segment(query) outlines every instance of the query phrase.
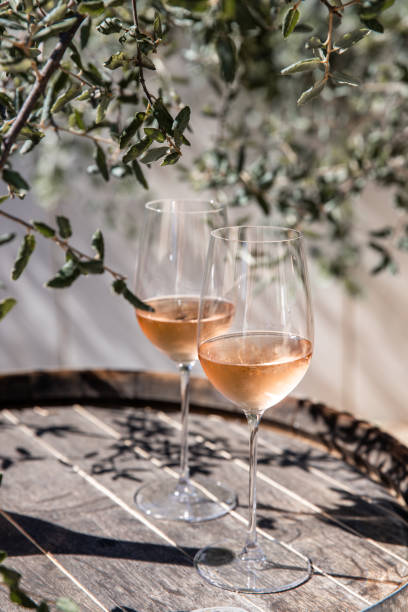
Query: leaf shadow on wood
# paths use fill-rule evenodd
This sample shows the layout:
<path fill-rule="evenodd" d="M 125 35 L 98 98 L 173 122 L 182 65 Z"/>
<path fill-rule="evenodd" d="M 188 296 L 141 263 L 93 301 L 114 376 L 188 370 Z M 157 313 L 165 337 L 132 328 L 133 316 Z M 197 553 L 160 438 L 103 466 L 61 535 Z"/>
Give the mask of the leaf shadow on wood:
<path fill-rule="evenodd" d="M 17 464 L 23 463 L 29 461 L 35 461 L 42 460 L 46 457 L 39 455 L 33 455 L 31 451 L 22 446 L 16 446 L 15 451 L 13 455 L 0 453 L 0 471 L 4 472 Z M 13 431 L 15 426 L 8 422 L 0 419 L 0 431 L 4 434 L 2 435 L 7 435 L 7 431 Z"/>
<path fill-rule="evenodd" d="M 264 466 L 275 465 L 281 467 L 296 467 L 309 472 L 311 467 L 322 468 L 329 467 L 334 472 L 336 464 L 340 467 L 339 460 L 324 451 L 318 451 L 313 448 L 308 449 L 304 451 L 297 451 L 287 448 L 277 453 L 265 453 L 263 449 L 259 450 L 258 466 L 266 465 Z"/>
<path fill-rule="evenodd" d="M 148 453 L 151 458 L 159 461 L 162 467 L 169 467 L 178 469 L 180 460 L 180 437 L 178 431 L 155 418 L 147 411 L 137 413 L 133 412 L 122 412 L 120 417 L 115 417 L 113 427 L 121 433 L 121 439 L 94 455 L 95 460 L 91 469 L 93 474 L 112 473 L 112 479 L 124 478 L 139 482 L 142 480 L 136 473 L 146 471 L 146 467 L 138 467 L 138 452 Z M 198 474 L 207 476 L 212 474 L 215 463 L 225 461 L 225 457 L 221 454 L 221 450 L 229 450 L 228 440 L 223 438 L 213 441 L 217 448 L 215 450 L 206 446 L 206 440 L 202 437 L 196 440 L 198 433 L 190 432 L 189 457 L 190 474 L 194 476 Z"/>
<path fill-rule="evenodd" d="M 341 531 L 347 528 L 335 523 L 328 518 L 310 511 L 295 511 L 282 507 L 259 503 L 258 506 L 259 510 L 257 524 L 258 528 L 275 533 L 278 540 L 283 540 L 285 544 L 297 546 L 298 541 L 302 542 L 304 536 L 313 538 L 314 533 L 318 549 L 324 544 L 320 543 L 319 537 L 324 538 L 324 527 L 317 528 L 316 524 L 321 521 L 330 526 L 338 528 L 338 538 L 341 542 Z M 401 579 L 390 579 L 385 576 L 377 577 L 370 576 L 363 560 L 358 557 L 353 556 L 353 572 L 335 571 L 339 564 L 338 551 L 334 552 L 322 551 L 322 559 L 316 551 L 311 560 L 324 570 L 314 568 L 314 577 L 320 577 L 329 576 L 336 579 L 383 585 L 388 585 L 394 589 L 401 585 Z M 277 533 L 280 521 L 284 517 L 284 533 Z M 384 521 L 379 516 L 377 525 L 377 529 L 384 528 Z M 361 533 L 362 537 L 370 537 L 369 535 L 365 536 Z M 308 554 L 306 549 L 303 553 Z M 327 508 L 327 512 L 332 511 Z"/>
<path fill-rule="evenodd" d="M 300 518 L 310 514 L 326 524 L 335 524 L 337 528 L 357 532 L 362 538 L 369 538 L 381 543 L 408 546 L 408 512 L 396 501 L 389 496 L 375 496 L 355 493 L 336 486 L 330 486 L 331 491 L 335 493 L 335 500 L 332 505 L 317 503 L 322 512 L 317 514 L 307 510 L 297 513 Z M 311 468 L 316 468 L 326 474 L 328 469 L 332 478 L 336 478 L 336 465 L 340 471 L 344 469 L 344 465 L 335 457 L 323 452 L 318 452 L 315 448 L 299 452 L 286 448 L 282 453 L 261 453 L 258 462 L 258 466 L 277 466 L 285 468 L 295 467 L 310 472 Z M 282 508 L 262 503 L 262 489 L 260 489 L 258 507 L 258 527 L 274 530 L 279 522 L 279 516 L 288 515 L 288 511 Z M 349 467 L 347 484 L 353 483 L 353 469 L 356 480 L 361 479 L 361 472 Z M 306 493 L 305 498 L 313 503 L 317 502 Z M 344 479 L 344 475 L 338 475 L 339 482 Z M 290 488 L 290 473 L 288 472 L 288 487 Z M 319 483 L 324 486 L 324 479 Z M 297 489 L 296 493 L 302 495 Z"/>
<path fill-rule="evenodd" d="M 34 455 L 26 448 L 18 445 L 15 449 L 15 453 L 13 456 L 0 454 L 0 471 L 4 472 L 5 471 L 15 465 L 30 461 L 37 461 L 44 460 L 46 457 L 39 455 Z"/>
<path fill-rule="evenodd" d="M 69 435 L 76 435 L 102 439 L 106 437 L 106 436 L 102 434 L 92 433 L 83 430 L 75 426 L 61 424 L 63 425 L 53 425 L 42 427 L 37 426 L 33 425 L 27 425 L 34 433 L 36 437 L 42 437 L 48 435 L 53 436 L 57 438 L 61 438 L 65 437 Z"/>
<path fill-rule="evenodd" d="M 318 519 L 324 523 L 332 523 L 332 519 L 336 521 L 338 526 L 358 533 L 361 537 L 374 540 L 381 543 L 408 547 L 408 513 L 396 502 L 379 497 L 372 497 L 365 499 L 348 491 L 332 487 L 338 496 L 339 500 L 336 504 L 321 508 L 326 515 L 322 514 L 318 515 Z"/>
<path fill-rule="evenodd" d="M 4 510 L 8 515 L 30 536 L 48 552 L 57 555 L 89 556 L 116 559 L 124 559 L 142 562 L 150 562 L 173 565 L 192 566 L 192 559 L 199 548 L 188 547 L 184 548 L 186 554 L 171 546 L 133 540 L 122 540 L 91 535 L 83 532 L 78 532 L 38 518 Z M 1 516 L 0 521 L 0 540 L 9 557 L 21 557 L 41 554 L 40 550 L 26 537 Z M 136 538 L 137 536 L 137 521 L 135 521 Z"/>

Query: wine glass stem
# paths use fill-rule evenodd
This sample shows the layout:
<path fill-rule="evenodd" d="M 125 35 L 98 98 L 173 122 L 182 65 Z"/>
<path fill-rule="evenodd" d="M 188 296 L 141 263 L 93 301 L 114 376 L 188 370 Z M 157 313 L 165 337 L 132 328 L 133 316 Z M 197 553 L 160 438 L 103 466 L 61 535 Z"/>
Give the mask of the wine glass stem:
<path fill-rule="evenodd" d="M 180 377 L 181 407 L 182 415 L 181 420 L 182 424 L 181 439 L 180 468 L 179 485 L 184 485 L 188 483 L 189 477 L 188 452 L 188 434 L 189 400 L 190 373 L 192 365 L 190 364 L 179 364 Z"/>
<path fill-rule="evenodd" d="M 256 529 L 257 525 L 256 516 L 256 481 L 257 459 L 257 437 L 261 415 L 247 413 L 247 418 L 250 430 L 249 471 L 249 516 L 246 543 L 240 557 L 247 561 L 260 561 L 264 558 L 264 554 L 257 542 L 257 534 Z"/>

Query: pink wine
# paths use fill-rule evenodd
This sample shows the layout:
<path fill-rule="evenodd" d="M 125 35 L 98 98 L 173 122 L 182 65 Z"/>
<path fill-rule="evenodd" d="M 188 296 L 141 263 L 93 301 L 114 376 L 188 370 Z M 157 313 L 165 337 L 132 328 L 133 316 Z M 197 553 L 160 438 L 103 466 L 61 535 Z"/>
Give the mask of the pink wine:
<path fill-rule="evenodd" d="M 193 362 L 197 357 L 197 330 L 199 303 L 199 297 L 191 296 L 175 296 L 171 297 L 162 297 L 146 300 L 146 302 L 154 308 L 154 312 L 136 310 L 137 319 L 144 334 L 155 346 L 163 351 L 173 360 L 179 363 L 186 363 Z M 225 332 L 228 328 L 233 315 L 233 304 L 224 300 L 207 298 L 204 305 L 204 317 L 201 323 L 206 334 L 219 334 Z"/>
<path fill-rule="evenodd" d="M 198 355 L 204 371 L 215 388 L 246 411 L 260 413 L 277 403 L 293 390 L 303 377 L 308 367 L 312 353 L 312 345 L 310 341 L 295 335 L 276 332 L 246 332 L 215 337 L 202 343 L 199 348 Z"/>

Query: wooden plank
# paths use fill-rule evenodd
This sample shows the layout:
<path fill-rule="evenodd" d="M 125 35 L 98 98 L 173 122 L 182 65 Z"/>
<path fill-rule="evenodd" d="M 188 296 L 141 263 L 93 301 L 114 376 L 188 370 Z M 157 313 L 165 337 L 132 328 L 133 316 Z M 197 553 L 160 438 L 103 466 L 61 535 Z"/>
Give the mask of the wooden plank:
<path fill-rule="evenodd" d="M 408 529 L 407 512 L 378 485 L 370 483 L 371 498 L 365 494 L 361 495 L 356 491 L 350 491 L 348 486 L 343 487 L 341 481 L 329 480 L 319 477 L 324 473 L 326 460 L 329 460 L 332 472 L 340 473 L 333 465 L 350 470 L 342 462 L 315 450 L 298 440 L 298 450 L 291 446 L 295 441 L 261 427 L 260 436 L 259 468 L 258 472 L 261 483 L 270 481 L 270 465 L 273 469 L 273 480 L 272 485 L 281 491 L 289 490 L 300 502 L 306 510 L 323 513 L 319 520 L 331 520 L 351 532 L 359 534 L 371 544 L 371 555 L 380 555 L 382 560 L 387 559 L 394 571 L 390 573 L 388 587 L 385 570 L 378 567 L 377 574 L 383 574 L 384 586 L 381 590 L 381 582 L 374 582 L 368 587 L 371 594 L 381 597 L 384 590 L 408 580 L 407 546 L 408 542 Z M 242 446 L 238 445 L 238 451 L 232 459 L 245 470 L 249 469 L 246 462 L 240 458 L 246 455 L 248 433 L 247 428 L 240 425 L 230 425 L 241 436 Z M 219 419 L 198 420 L 201 430 L 199 435 L 206 435 L 211 441 L 221 428 Z M 313 461 L 313 452 L 319 459 L 319 470 L 311 469 L 307 464 L 307 460 Z M 353 548 L 343 533 L 342 540 L 351 557 Z M 163 414 L 162 419 L 168 423 L 173 418 Z M 260 514 L 262 525 L 262 510 Z M 328 569 L 323 563 L 323 568 Z"/>
<path fill-rule="evenodd" d="M 97 599 L 103 601 L 108 611 L 118 606 L 150 612 L 164 609 L 193 609 L 204 601 L 209 605 L 216 605 L 220 598 L 219 591 L 210 587 L 199 578 L 192 566 L 192 557 L 198 548 L 187 545 L 186 554 L 171 544 L 166 536 L 161 537 L 159 531 L 142 517 L 138 521 L 138 513 L 124 503 L 117 504 L 115 495 L 106 495 L 102 485 L 92 486 L 92 477 L 82 473 L 63 458 L 60 452 L 43 440 L 50 435 L 45 433 L 36 438 L 31 436 L 28 430 L 14 428 L 2 441 L 2 447 L 12 461 L 18 454 L 17 448 L 26 448 L 33 456 L 41 454 L 45 459 L 27 462 L 24 468 L 17 461 L 11 464 L 4 485 L 4 495 L 7 500 L 7 510 L 18 524 L 30 534 L 34 534 L 39 544 L 61 563 L 69 573 L 88 588 Z M 232 593 L 222 594 L 225 605 L 241 604 L 241 597 Z M 261 608 L 248 601 L 246 605 L 247 612 L 258 612 Z M 57 440 L 65 440 L 60 430 L 54 429 L 51 435 Z M 93 440 L 100 444 L 104 439 L 94 435 Z M 87 437 L 81 436 L 83 442 Z"/>
<path fill-rule="evenodd" d="M 338 551 L 339 529 L 335 527 L 329 531 L 327 523 L 322 535 L 322 519 L 328 522 L 322 515 L 319 520 L 315 520 L 307 529 L 310 537 L 307 541 L 308 546 L 303 549 L 305 553 L 309 550 L 314 559 L 322 559 L 323 567 L 350 583 L 357 582 L 354 588 L 365 596 L 380 597 L 402 582 L 400 572 L 407 572 L 406 564 L 396 560 L 385 551 L 381 551 L 389 561 L 384 562 L 373 547 L 351 534 L 341 534 L 344 546 L 348 551 L 345 559 L 339 558 Z M 273 493 L 268 491 L 269 503 L 273 507 L 272 518 L 262 515 L 269 504 L 262 503 L 260 515 L 260 525 L 267 525 L 274 519 L 273 514 L 278 510 L 283 516 L 275 528 L 274 535 L 290 541 L 299 528 L 299 521 L 291 519 L 294 514 L 298 516 L 307 516 L 313 513 L 307 504 L 307 500 L 303 500 L 303 505 L 294 499 L 284 499 L 279 489 Z M 126 432 L 126 418 L 119 416 L 117 412 L 112 411 L 109 419 L 109 411 L 93 411 L 94 416 L 108 415 L 109 423 L 117 427 L 123 426 L 125 438 L 129 436 L 129 430 L 134 431 L 141 416 L 130 413 L 130 424 Z M 212 432 L 209 419 L 200 419 L 201 427 L 196 427 L 200 435 L 207 431 L 210 440 L 215 440 L 222 448 L 229 447 L 228 440 L 232 437 L 227 435 L 220 438 L 221 423 L 212 424 Z M 158 459 L 164 447 L 171 462 L 178 457 L 177 444 L 167 439 L 169 432 L 164 429 L 156 428 L 165 438 L 167 443 L 165 447 L 157 439 L 155 448 L 149 450 Z M 209 452 L 216 453 L 212 471 L 213 476 L 224 477 L 233 482 L 242 481 L 234 472 L 229 472 L 225 458 L 221 466 L 219 466 L 220 457 L 216 448 Z M 355 571 L 359 564 L 353 563 L 353 559 L 364 558 L 364 551 L 374 576 L 385 575 L 382 580 L 366 580 L 367 567 L 362 575 L 356 575 Z M 326 494 L 326 485 L 322 488 L 321 481 L 306 477 L 308 482 L 303 485 L 304 473 L 300 471 L 300 490 L 306 487 L 313 494 L 317 484 L 322 489 L 321 494 Z M 204 468 L 208 470 L 211 463 L 207 453 L 201 451 L 205 449 L 202 444 L 200 452 L 193 443 L 193 453 L 198 461 L 205 462 Z M 246 441 L 247 431 L 243 429 L 245 440 L 242 451 L 238 451 L 239 457 L 247 455 Z M 403 522 L 404 536 L 408 532 Z M 295 482 L 295 487 L 298 491 L 299 482 Z M 391 574 L 387 580 L 384 572 Z M 266 490 L 262 489 L 264 496 Z M 284 479 L 282 484 L 287 484 Z"/>
<path fill-rule="evenodd" d="M 87 423 L 86 428 L 90 434 L 90 438 L 86 440 L 85 432 L 76 419 L 69 410 L 64 412 L 64 422 L 67 433 L 65 437 L 53 438 L 53 443 L 65 452 L 71 453 L 80 464 L 86 466 L 88 471 L 92 473 L 92 466 L 98 465 L 96 477 L 101 482 L 117 491 L 131 505 L 135 487 L 128 489 L 122 485 L 129 480 L 120 478 L 132 474 L 129 465 L 135 465 L 135 458 L 131 447 L 122 444 L 123 448 L 119 449 L 115 440 L 111 440 L 110 446 L 105 450 L 96 436 L 97 429 L 93 432 Z M 320 597 L 323 608 L 334 594 L 334 590 L 340 589 L 343 598 L 347 603 L 347 610 L 360 609 L 363 604 L 351 604 L 350 594 L 347 590 L 347 586 L 340 587 L 337 579 L 328 584 L 318 583 L 325 578 L 315 578 L 310 585 L 306 585 L 298 590 L 306 600 L 311 596 L 307 605 L 316 605 L 316 597 Z M 188 530 L 194 530 L 194 541 L 199 546 L 219 537 L 227 530 L 232 529 L 235 534 L 237 530 L 235 523 L 228 527 L 226 519 L 220 521 L 213 521 L 211 525 L 189 526 Z M 60 423 L 58 411 L 50 411 L 41 424 L 38 414 L 24 413 L 24 420 L 50 439 L 53 434 L 54 423 Z M 176 537 L 171 531 L 167 532 L 173 537 L 179 538 L 178 542 L 188 545 L 189 536 L 185 528 L 181 530 L 173 525 L 166 525 L 167 529 L 177 530 Z M 235 467 L 232 475 L 232 481 L 240 480 L 245 488 L 245 480 Z M 139 420 L 140 413 L 130 427 L 140 429 L 140 438 L 143 429 Z M 218 459 L 208 459 L 215 477 L 215 469 L 219 464 Z M 123 418 L 124 414 L 113 411 L 111 417 L 117 420 Z M 285 601 L 285 610 L 289 609 L 288 605 L 293 594 L 286 594 Z M 49 430 L 48 435 L 44 430 L 43 424 L 45 419 Z M 338 594 L 332 601 L 332 605 L 339 603 Z M 286 526 L 295 523 L 290 517 L 286 522 Z M 144 464 L 137 458 L 137 464 L 142 469 Z M 338 538 L 332 545 L 338 550 Z M 165 429 L 162 434 L 167 437 L 169 433 Z M 89 457 L 85 457 L 83 450 L 86 449 Z M 298 520 L 294 530 L 298 531 Z M 144 471 L 140 471 L 137 475 L 143 475 Z M 81 447 L 84 460 L 81 459 Z M 297 602 L 300 601 L 296 592 Z M 220 470 L 225 470 L 225 464 Z M 119 465 L 119 472 L 115 469 Z M 160 440 L 156 442 L 161 445 Z M 298 608 L 296 603 L 294 609 Z"/>
<path fill-rule="evenodd" d="M 53 602 L 59 597 L 67 597 L 77 602 L 80 606 L 82 612 L 95 612 L 94 604 L 84 592 L 52 563 L 44 554 L 40 553 L 33 543 L 28 539 L 11 523 L 1 514 L 0 519 L 0 540 L 2 549 L 8 551 L 9 556 L 3 563 L 6 567 L 18 571 L 22 576 L 20 584 L 21 588 L 38 603 L 42 600 Z M 15 605 L 11 603 L 6 592 L 0 591 L 0 609 L 4 612 L 8 610 L 15 610 Z"/>
<path fill-rule="evenodd" d="M 356 419 L 350 414 L 339 412 L 321 403 L 297 399 L 292 397 L 285 400 L 265 415 L 264 422 L 322 444 L 328 448 L 339 453 L 347 463 L 374 477 L 408 501 L 408 448 L 388 434 L 364 421 Z M 84 370 L 80 371 L 62 370 L 50 372 L 43 371 L 0 376 L 0 407 L 12 407 L 40 405 L 70 405 L 77 402 L 98 405 L 141 405 L 147 400 L 163 407 L 174 409 L 178 405 L 178 375 L 146 372 L 134 372 L 115 370 Z M 192 378 L 191 395 L 192 406 L 203 411 L 216 411 L 226 414 L 236 414 L 236 408 L 217 393 L 206 379 Z"/>
<path fill-rule="evenodd" d="M 405 585 L 394 592 L 379 602 L 368 608 L 363 612 L 405 612 L 407 607 L 408 595 L 408 585 Z"/>
<path fill-rule="evenodd" d="M 384 538 L 390 540 L 390 551 L 404 556 L 408 542 L 408 512 L 380 485 L 371 481 L 336 458 L 314 448 L 299 439 L 288 438 L 261 426 L 259 437 L 259 443 L 262 454 L 259 461 L 260 467 L 270 464 L 284 466 L 286 477 L 296 490 L 304 493 L 304 497 L 311 502 L 320 504 L 323 511 L 328 510 L 335 519 L 339 501 L 343 501 L 344 519 L 346 521 L 348 513 L 351 523 L 353 519 L 352 512 L 347 512 L 347 506 L 358 504 L 358 524 L 350 527 L 369 538 L 369 522 L 385 523 L 381 532 Z M 239 457 L 246 456 L 246 451 L 248 436 L 247 428 L 233 424 L 231 426 L 241 439 L 241 444 L 238 448 Z M 206 434 L 211 440 L 220 420 L 211 418 L 207 420 L 199 420 L 200 433 Z M 344 484 L 340 479 L 340 475 L 358 481 L 353 489 L 348 482 Z M 163 420 L 170 423 L 169 417 L 163 414 Z M 192 422 L 194 427 L 194 416 Z"/>

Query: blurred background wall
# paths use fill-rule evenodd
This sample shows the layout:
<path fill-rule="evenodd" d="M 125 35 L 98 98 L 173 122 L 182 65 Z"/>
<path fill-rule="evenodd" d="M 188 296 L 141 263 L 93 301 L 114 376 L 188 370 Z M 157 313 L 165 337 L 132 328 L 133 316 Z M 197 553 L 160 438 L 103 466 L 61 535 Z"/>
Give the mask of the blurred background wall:
<path fill-rule="evenodd" d="M 364 294 L 361 298 L 351 298 L 332 280 L 325 278 L 313 266 L 311 272 L 316 330 L 315 352 L 310 371 L 295 393 L 316 399 L 380 424 L 408 440 L 408 408 L 406 400 L 406 386 L 408 362 L 408 258 L 401 257 L 399 274 L 393 276 L 388 273 L 363 278 Z M 58 247 L 40 237 L 31 263 L 16 284 L 8 279 L 18 245 L 17 241 L 0 249 L 0 278 L 6 282 L 7 294 L 18 299 L 18 305 L 0 324 L 0 369 L 1 373 L 40 368 L 74 368 L 97 367 L 175 371 L 174 365 L 148 342 L 139 330 L 132 308 L 121 298 L 112 294 L 107 276 L 79 278 L 70 290 L 53 291 L 42 286 L 63 263 L 63 253 Z M 90 254 L 91 233 L 99 226 L 103 231 L 107 247 L 106 264 L 132 278 L 135 265 L 144 202 L 151 198 L 195 195 L 188 186 L 177 181 L 177 174 L 168 169 L 161 169 L 149 192 L 143 192 L 135 186 L 134 194 L 122 193 L 112 182 L 102 191 L 93 191 L 86 179 L 79 179 L 69 197 L 64 198 L 62 212 L 71 218 L 74 232 L 72 243 Z M 48 212 L 39 206 L 31 194 L 24 199 L 5 203 L 3 209 L 26 219 L 41 219 L 52 224 L 59 206 Z M 384 211 L 392 208 L 385 205 L 387 194 L 368 189 L 361 200 L 361 214 L 368 211 L 374 227 L 387 222 Z M 120 204 L 121 198 L 127 202 L 120 221 L 116 220 L 116 228 L 109 223 L 109 205 Z M 19 230 L 15 224 L 0 217 L 0 233 Z M 197 365 L 194 373 L 202 375 Z"/>

